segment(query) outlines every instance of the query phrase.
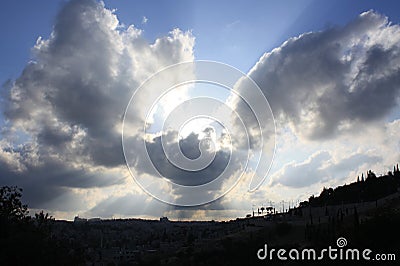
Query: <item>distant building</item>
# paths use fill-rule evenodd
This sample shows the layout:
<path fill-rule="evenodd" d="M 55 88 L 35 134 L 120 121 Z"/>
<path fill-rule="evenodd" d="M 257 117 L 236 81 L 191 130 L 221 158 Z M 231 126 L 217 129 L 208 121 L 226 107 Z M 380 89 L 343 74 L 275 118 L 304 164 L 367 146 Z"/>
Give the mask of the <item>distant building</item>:
<path fill-rule="evenodd" d="M 160 220 L 160 222 L 169 222 L 169 219 L 166 217 L 161 217 Z"/>
<path fill-rule="evenodd" d="M 87 222 L 87 219 L 85 218 L 81 218 L 78 216 L 77 215 L 74 219 L 74 223 L 78 223 Z"/>

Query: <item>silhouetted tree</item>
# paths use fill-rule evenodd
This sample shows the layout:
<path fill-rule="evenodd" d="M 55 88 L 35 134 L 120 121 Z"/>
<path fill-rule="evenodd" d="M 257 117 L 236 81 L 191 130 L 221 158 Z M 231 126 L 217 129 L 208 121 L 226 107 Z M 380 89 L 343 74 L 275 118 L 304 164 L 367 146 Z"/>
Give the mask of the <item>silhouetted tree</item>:
<path fill-rule="evenodd" d="M 21 201 L 22 193 L 22 189 L 15 186 L 9 187 L 10 186 L 5 186 L 0 188 L 0 216 L 2 221 L 21 220 L 25 218 L 28 213 L 27 209 L 27 205 L 23 205 Z"/>
<path fill-rule="evenodd" d="M 393 174 L 395 177 L 400 177 L 400 173 L 398 165 L 398 163 L 395 167 L 394 165 Z"/>
<path fill-rule="evenodd" d="M 368 179 L 375 178 L 376 178 L 376 174 L 370 170 L 367 172 L 367 177 Z"/>
<path fill-rule="evenodd" d="M 23 189 L 13 186 L 5 186 L 0 188 L 0 265 L 80 265 L 84 263 L 82 257 L 68 253 L 67 245 L 62 244 L 58 246 L 61 242 L 57 242 L 51 239 L 51 225 L 53 221 L 52 217 L 42 211 L 35 214 L 35 218 L 28 217 L 27 205 L 22 204 L 21 199 Z"/>
<path fill-rule="evenodd" d="M 396 177 L 400 175 L 399 173 L 393 177 L 390 172 L 386 175 L 378 177 L 376 175 L 372 170 L 366 171 L 367 177 L 364 181 L 364 175 L 363 172 L 359 183 L 357 177 L 357 182 L 350 183 L 350 184 L 337 187 L 334 189 L 324 187 L 319 196 L 315 197 L 311 196 L 308 201 L 299 203 L 299 207 L 304 207 L 308 206 L 317 207 L 321 207 L 340 204 L 357 203 L 367 201 L 376 201 L 376 200 L 391 194 L 397 192 L 400 187 L 400 179 Z"/>

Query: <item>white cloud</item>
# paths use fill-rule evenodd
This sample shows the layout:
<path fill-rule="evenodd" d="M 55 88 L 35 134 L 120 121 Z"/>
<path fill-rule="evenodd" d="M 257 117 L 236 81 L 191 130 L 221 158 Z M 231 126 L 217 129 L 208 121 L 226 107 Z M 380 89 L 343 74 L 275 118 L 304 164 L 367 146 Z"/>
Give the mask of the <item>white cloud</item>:
<path fill-rule="evenodd" d="M 145 16 L 143 16 L 142 19 L 142 23 L 143 25 L 147 24 L 148 20 L 149 19 Z"/>
<path fill-rule="evenodd" d="M 271 185 L 273 186 L 279 183 L 285 186 L 290 187 L 298 188 L 310 186 L 316 183 L 324 184 L 333 180 L 337 181 L 345 179 L 352 170 L 357 169 L 362 165 L 370 165 L 382 161 L 381 157 L 374 155 L 370 155 L 359 153 L 353 154 L 340 159 L 339 161 L 336 161 L 328 151 L 318 151 L 310 156 L 310 157 L 301 163 L 292 162 L 285 165 L 271 177 Z"/>

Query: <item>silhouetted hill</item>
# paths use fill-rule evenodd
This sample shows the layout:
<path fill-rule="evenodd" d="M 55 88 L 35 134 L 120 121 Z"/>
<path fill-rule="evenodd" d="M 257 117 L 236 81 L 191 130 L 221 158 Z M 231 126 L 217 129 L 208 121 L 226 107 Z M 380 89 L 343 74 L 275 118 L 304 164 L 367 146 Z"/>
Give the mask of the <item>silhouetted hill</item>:
<path fill-rule="evenodd" d="M 0 265 L 194 265 L 321 265 L 321 261 L 282 260 L 275 258 L 269 261 L 258 260 L 257 252 L 266 245 L 276 250 L 283 248 L 287 250 L 294 249 L 315 248 L 318 252 L 329 246 L 336 247 L 336 240 L 341 237 L 347 239 L 349 247 L 370 248 L 376 253 L 395 254 L 400 247 L 398 228 L 400 221 L 400 172 L 397 165 L 394 171 L 379 177 L 370 171 L 358 178 L 356 182 L 334 188 L 324 188 L 318 197 L 311 197 L 299 206 L 284 213 L 277 213 L 269 208 L 265 215 L 241 218 L 225 222 L 206 221 L 202 222 L 186 222 L 170 221 L 164 216 L 160 220 L 128 219 L 107 220 L 77 218 L 72 222 L 55 220 L 42 212 L 32 217 L 27 217 L 27 207 L 21 203 L 22 190 L 14 187 L 0 187 Z M 323 265 L 365 265 L 365 261 L 332 261 L 324 258 Z M 390 261 L 385 261 L 382 265 L 390 265 Z"/>
<path fill-rule="evenodd" d="M 311 205 L 313 207 L 320 207 L 330 205 L 334 205 L 374 201 L 394 193 L 398 191 L 400 187 L 400 173 L 398 167 L 394 169 L 394 172 L 390 172 L 386 175 L 378 177 L 370 170 L 368 171 L 365 180 L 364 175 L 355 182 L 347 185 L 340 186 L 334 189 L 332 188 L 324 188 L 318 197 L 311 196 L 308 201 L 301 202 L 299 207 L 303 207 Z"/>

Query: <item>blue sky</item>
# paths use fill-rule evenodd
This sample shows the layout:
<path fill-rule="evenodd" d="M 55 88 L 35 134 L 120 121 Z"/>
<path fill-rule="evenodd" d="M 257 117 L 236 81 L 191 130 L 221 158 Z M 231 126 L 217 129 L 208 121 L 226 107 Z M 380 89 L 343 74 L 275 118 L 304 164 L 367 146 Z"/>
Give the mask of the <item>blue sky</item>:
<path fill-rule="evenodd" d="M 32 209 L 44 209 L 57 217 L 70 219 L 76 214 L 105 217 L 122 216 L 158 217 L 163 216 L 192 219 L 226 219 L 245 215 L 252 205 L 272 201 L 298 201 L 318 192 L 325 186 L 336 186 L 353 181 L 362 172 L 375 168 L 379 175 L 392 168 L 392 164 L 400 161 L 400 144 L 397 133 L 400 129 L 399 71 L 400 5 L 397 1 L 156 1 L 104 1 L 104 7 L 95 0 L 69 1 L 17 1 L 5 0 L 0 11 L 0 84 L 12 80 L 1 92 L 0 185 L 18 185 L 25 188 L 25 197 Z M 253 77 L 269 101 L 276 120 L 277 138 L 275 159 L 268 178 L 257 192 L 249 193 L 242 183 L 222 199 L 202 208 L 185 210 L 164 205 L 145 194 L 129 177 L 121 152 L 121 118 L 133 89 L 158 70 L 176 63 L 196 59 L 218 61 L 232 66 Z M 155 134 L 145 141 L 168 178 L 181 181 L 188 176 L 165 165 L 159 149 L 160 136 Z M 155 91 L 149 89 L 133 108 L 133 118 L 129 125 L 134 133 L 141 125 L 135 111 L 145 107 L 147 98 L 158 96 Z M 189 96 L 183 91 L 173 93 L 158 106 L 165 114 Z M 180 147 L 186 154 L 195 154 L 201 141 L 187 131 Z M 207 174 L 219 173 L 226 162 L 225 150 L 220 149 L 219 160 L 206 169 Z M 137 135 L 132 135 L 133 147 L 143 140 Z M 229 101 L 235 111 L 242 111 L 240 104 Z M 144 167 L 139 172 L 150 176 L 152 171 Z M 161 121 L 166 115 L 158 112 L 154 118 Z M 179 191 L 168 191 L 173 196 L 179 197 Z M 225 101 L 226 91 L 218 95 Z M 205 126 L 198 123 L 197 133 Z M 4 126 L 3 117 L 7 117 L 8 124 Z M 243 132 L 236 132 L 239 140 Z M 252 117 L 246 118 L 251 126 Z M 35 46 L 39 36 L 42 40 Z"/>
<path fill-rule="evenodd" d="M 204 59 L 224 62 L 246 72 L 251 68 L 262 54 L 278 46 L 287 39 L 305 32 L 320 30 L 333 25 L 343 25 L 362 12 L 373 9 L 388 16 L 392 22 L 397 23 L 400 19 L 400 3 L 396 1 L 314 1 L 310 0 L 290 1 L 145 1 L 120 1 L 110 0 L 105 2 L 106 8 L 115 9 L 120 21 L 127 25 L 133 24 L 144 30 L 144 36 L 150 42 L 176 27 L 185 30 L 192 30 L 196 38 L 195 54 L 197 59 Z M 39 36 L 49 37 L 55 17 L 61 6 L 66 1 L 53 0 L 45 0 L 38 3 L 30 1 L 19 1 L 4 0 L 0 12 L 0 32 L 2 37 L 1 48 L 0 80 L 3 84 L 9 78 L 14 79 L 18 76 L 31 57 L 30 50 Z M 147 25 L 142 25 L 143 16 L 148 18 Z"/>

